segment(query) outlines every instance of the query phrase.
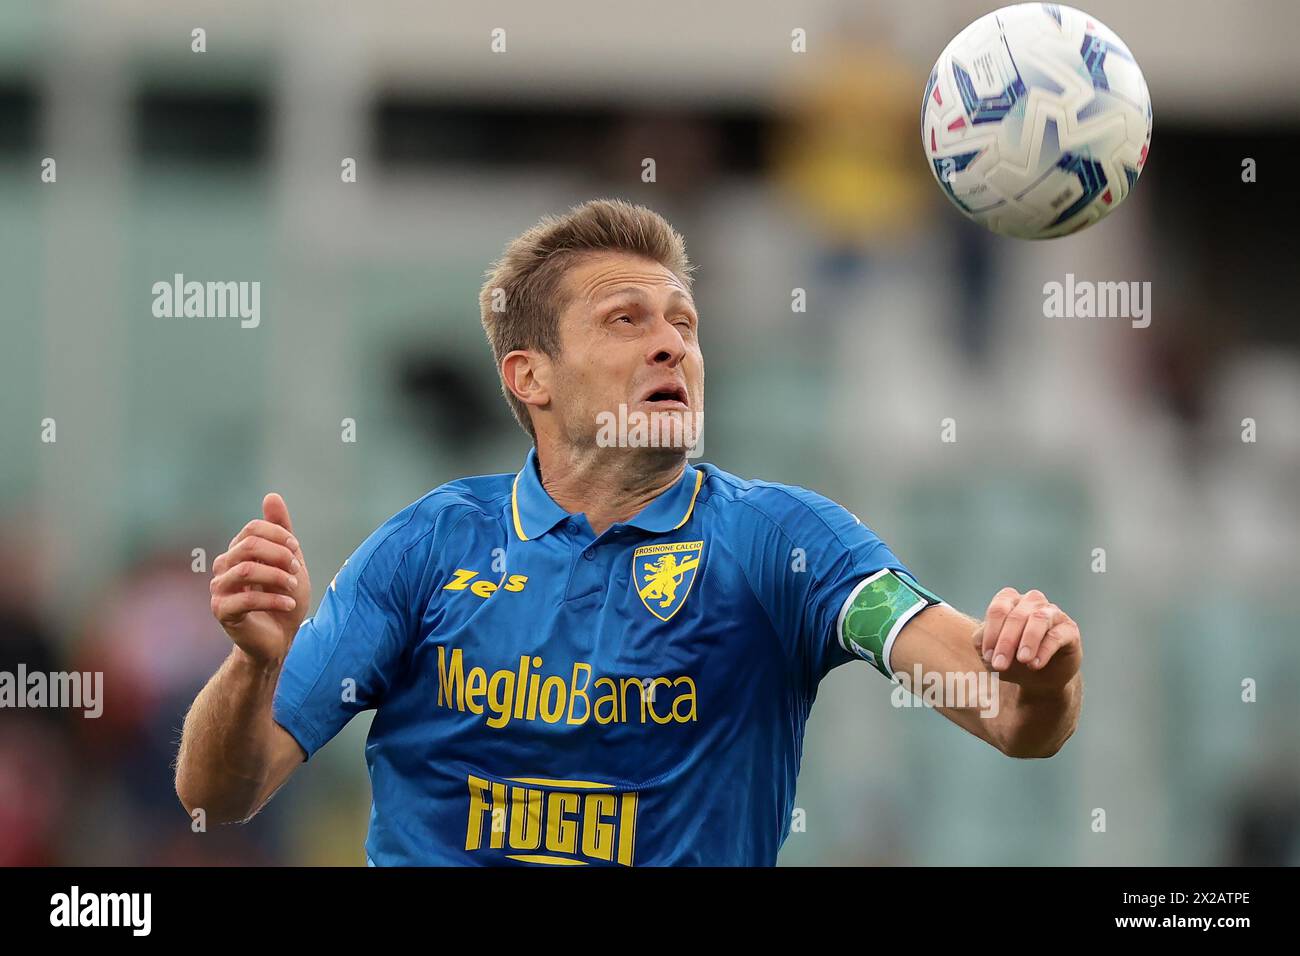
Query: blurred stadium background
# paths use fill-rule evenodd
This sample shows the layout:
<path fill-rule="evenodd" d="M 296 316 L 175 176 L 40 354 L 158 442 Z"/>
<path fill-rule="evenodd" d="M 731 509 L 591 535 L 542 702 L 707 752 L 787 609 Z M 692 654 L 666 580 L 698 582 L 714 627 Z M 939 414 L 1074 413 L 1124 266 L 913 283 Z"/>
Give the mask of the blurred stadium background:
<path fill-rule="evenodd" d="M 786 841 L 782 864 L 1300 864 L 1300 336 L 1296 325 L 1294 163 L 1300 153 L 1299 8 L 1290 0 L 1084 3 L 1134 50 L 1151 88 L 1156 123 L 1151 158 L 1132 200 L 1107 222 L 1069 239 L 1036 245 L 997 238 L 963 222 L 930 179 L 916 132 L 919 99 L 933 59 L 956 31 L 993 5 L 979 2 L 611 3 L 62 2 L 0 5 L 0 668 L 105 670 L 105 714 L 0 711 L 0 863 L 362 863 L 369 794 L 362 750 L 369 716 L 356 719 L 250 824 L 195 836 L 172 790 L 170 765 L 185 708 L 229 648 L 208 610 L 207 574 L 190 570 L 195 547 L 212 560 L 272 489 L 286 495 L 320 593 L 344 558 L 381 521 L 432 487 L 459 475 L 516 471 L 528 445 L 506 411 L 475 309 L 481 274 L 506 241 L 541 216 L 600 195 L 651 205 L 683 231 L 695 262 L 709 385 L 705 458 L 737 474 L 806 485 L 845 503 L 946 599 L 977 616 L 999 586 L 1039 587 L 1074 614 L 1085 634 L 1086 706 L 1077 736 L 1050 762 L 1011 762 L 931 713 L 890 707 L 889 685 L 865 666 L 843 666 L 826 680 L 809 726 L 797 801 L 807 826 Z M 1153 324 L 1043 318 L 1042 285 L 1065 276 L 1153 282 Z M 173 277 L 262 282 L 262 322 L 153 318 L 151 285 Z M 1240 182 L 1245 157 L 1259 159 L 1259 184 Z M 956 419 L 957 443 L 940 443 L 940 420 Z M 40 182 L 42 158 L 57 160 L 57 184 Z M 1258 703 L 1240 701 L 1245 677 L 1258 680 Z M 1258 421 L 1258 443 L 1241 442 L 1244 417 Z M 356 159 L 357 183 L 341 183 L 342 158 Z M 343 418 L 356 419 L 357 443 L 339 441 Z M 807 30 L 807 53 L 791 53 L 792 29 Z M 793 288 L 807 289 L 807 313 L 791 312 Z M 193 28 L 206 30 L 207 53 L 190 52 Z M 642 158 L 656 159 L 657 182 L 641 182 Z M 495 27 L 506 30 L 506 53 L 489 52 Z M 39 440 L 45 417 L 57 421 L 57 442 Z M 1106 549 L 1107 572 L 1093 573 L 1093 548 Z M 1093 809 L 1106 810 L 1106 833 L 1092 832 Z"/>

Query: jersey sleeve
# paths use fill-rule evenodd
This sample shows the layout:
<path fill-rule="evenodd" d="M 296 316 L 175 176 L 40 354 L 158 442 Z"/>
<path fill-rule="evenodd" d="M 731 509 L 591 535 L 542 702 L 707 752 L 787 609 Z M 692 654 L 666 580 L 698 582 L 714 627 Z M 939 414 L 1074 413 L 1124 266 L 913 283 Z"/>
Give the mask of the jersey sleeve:
<path fill-rule="evenodd" d="M 926 607 L 942 601 L 919 585 L 908 568 L 870 528 L 836 502 L 803 488 L 782 487 L 783 499 L 769 493 L 763 508 L 770 520 L 768 529 L 758 531 L 756 554 L 761 556 L 757 567 L 760 596 L 811 688 L 833 668 L 859 657 L 887 676 L 893 676 L 887 660 L 894 640 L 906 622 Z"/>
<path fill-rule="evenodd" d="M 432 525 L 422 533 L 416 523 L 418 502 L 389 520 L 360 545 L 329 584 L 314 616 L 303 622 L 286 657 L 273 700 L 273 718 L 299 742 L 309 758 L 337 734 L 356 713 L 376 707 L 393 680 L 420 617 L 419 596 Z"/>

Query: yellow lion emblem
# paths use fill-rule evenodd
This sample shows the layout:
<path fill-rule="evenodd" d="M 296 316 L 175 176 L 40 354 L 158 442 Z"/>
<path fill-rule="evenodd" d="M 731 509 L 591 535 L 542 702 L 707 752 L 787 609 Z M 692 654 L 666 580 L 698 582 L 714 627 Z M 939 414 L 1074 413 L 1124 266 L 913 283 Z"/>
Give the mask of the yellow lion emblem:
<path fill-rule="evenodd" d="M 699 566 L 703 541 L 660 545 L 652 545 L 636 549 L 634 556 L 634 577 L 639 597 L 648 610 L 662 620 L 668 620 L 684 602 Z"/>

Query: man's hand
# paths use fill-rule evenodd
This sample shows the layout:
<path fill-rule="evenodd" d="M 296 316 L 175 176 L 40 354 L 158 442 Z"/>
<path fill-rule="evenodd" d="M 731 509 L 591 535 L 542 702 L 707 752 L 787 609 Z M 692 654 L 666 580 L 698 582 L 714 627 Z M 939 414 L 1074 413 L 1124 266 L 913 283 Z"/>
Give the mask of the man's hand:
<path fill-rule="evenodd" d="M 310 584 L 302 551 L 294 535 L 286 504 L 278 494 L 268 494 L 263 501 L 263 518 L 249 522 L 213 564 L 211 609 L 236 648 L 204 687 L 186 715 L 176 767 L 176 792 L 188 813 L 202 807 L 210 822 L 244 821 L 256 813 L 307 757 L 305 749 L 273 716 L 274 696 L 281 667 L 310 602 Z"/>
<path fill-rule="evenodd" d="M 250 521 L 231 542 L 229 549 L 214 560 L 211 587 L 213 613 L 235 645 L 257 665 L 276 666 L 283 662 L 293 638 L 306 615 L 310 600 L 310 583 L 303 553 L 294 535 L 286 503 L 275 493 L 266 495 L 263 502 L 263 518 Z"/>
<path fill-rule="evenodd" d="M 1028 690 L 1064 688 L 1079 671 L 1082 657 L 1081 636 L 1076 623 L 1040 591 L 1032 589 L 1024 594 L 1008 586 L 997 593 L 988 607 L 984 620 L 974 632 L 973 641 L 984 661 L 1003 679 Z"/>

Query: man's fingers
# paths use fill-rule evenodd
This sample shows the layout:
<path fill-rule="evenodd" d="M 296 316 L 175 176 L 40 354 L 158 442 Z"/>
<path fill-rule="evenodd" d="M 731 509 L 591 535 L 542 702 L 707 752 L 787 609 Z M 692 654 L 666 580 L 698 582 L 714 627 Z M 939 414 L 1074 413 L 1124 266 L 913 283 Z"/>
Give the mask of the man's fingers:
<path fill-rule="evenodd" d="M 1045 595 L 1039 590 L 1030 590 L 1018 601 L 1013 609 L 1008 613 L 995 643 L 990 663 L 994 670 L 1002 671 L 1011 665 L 1031 615 L 1039 608 L 1047 604 Z"/>
<path fill-rule="evenodd" d="M 1056 624 L 1049 630 L 1040 644 L 1036 654 L 1028 666 L 1036 670 L 1046 666 L 1053 657 L 1063 648 L 1074 646 L 1081 644 L 1081 637 L 1077 624 L 1066 615 L 1065 619 Z"/>
<path fill-rule="evenodd" d="M 213 578 L 210 588 L 213 594 L 232 594 L 251 587 L 291 594 L 299 585 L 296 577 L 279 568 L 252 561 L 245 561 L 237 564 L 224 573 Z"/>
<path fill-rule="evenodd" d="M 250 536 L 240 541 L 228 551 L 219 556 L 213 565 L 214 574 L 219 574 L 244 561 L 254 561 L 277 567 L 291 574 L 297 573 L 301 566 L 294 552 L 282 544 L 278 544 L 256 536 Z"/>
<path fill-rule="evenodd" d="M 1061 620 L 1061 612 L 1054 604 L 1048 603 L 1038 607 L 1031 611 L 1018 647 L 1015 652 L 1015 659 L 1022 664 L 1031 662 L 1037 654 L 1041 643 L 1050 629 Z"/>
<path fill-rule="evenodd" d="M 284 546 L 298 553 L 298 542 L 291 532 L 282 526 L 263 519 L 253 519 L 232 540 L 229 547 L 233 549 L 239 542 L 251 536 L 256 536 Z"/>
<path fill-rule="evenodd" d="M 271 611 L 288 611 L 294 609 L 296 601 L 290 596 L 270 592 L 249 590 L 231 594 L 217 595 L 213 597 L 211 604 L 214 615 L 220 622 L 234 624 L 249 612 L 260 610 Z"/>
<path fill-rule="evenodd" d="M 999 591 L 991 601 L 986 611 L 982 639 L 981 653 L 986 663 L 992 660 L 995 646 L 1006 619 L 1022 596 L 1015 588 L 1006 587 Z"/>
<path fill-rule="evenodd" d="M 972 642 L 993 671 L 1007 671 L 1015 661 L 1034 670 L 1040 670 L 1063 648 L 1081 648 L 1081 638 L 1077 624 L 1039 590 L 1032 589 L 1021 595 L 1016 589 L 1007 587 L 998 592 L 990 603 L 983 622 L 972 634 Z"/>
<path fill-rule="evenodd" d="M 292 524 L 287 506 L 282 496 L 276 493 L 269 493 L 264 497 L 263 506 L 264 519 L 280 527 L 289 532 L 290 536 L 287 542 L 287 546 L 294 551 L 297 559 L 305 564 L 305 559 L 302 553 L 300 545 L 292 535 Z"/>

